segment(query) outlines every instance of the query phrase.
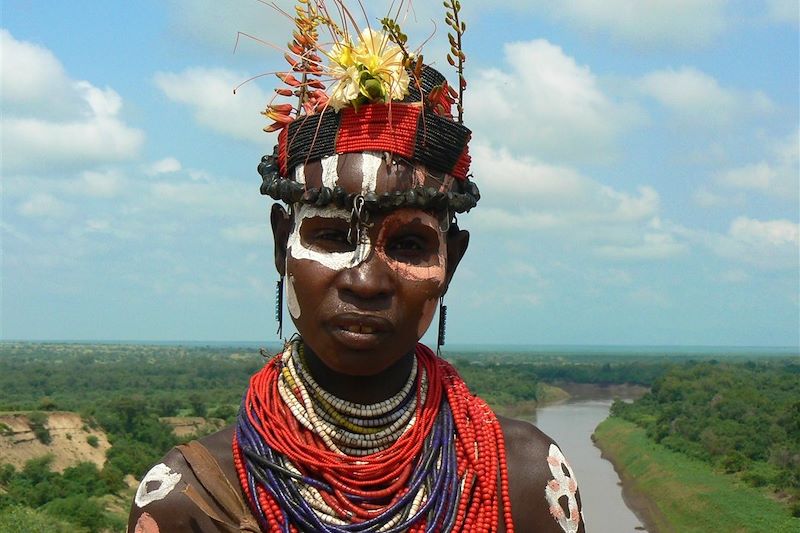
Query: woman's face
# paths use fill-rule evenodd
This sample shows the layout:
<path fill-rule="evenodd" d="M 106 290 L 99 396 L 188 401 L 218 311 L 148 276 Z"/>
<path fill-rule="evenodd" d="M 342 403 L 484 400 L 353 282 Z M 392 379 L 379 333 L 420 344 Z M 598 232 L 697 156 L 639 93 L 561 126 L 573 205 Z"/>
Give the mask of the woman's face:
<path fill-rule="evenodd" d="M 466 248 L 468 233 L 462 232 L 450 237 L 440 229 L 441 220 L 432 213 L 418 209 L 402 208 L 378 215 L 372 214 L 366 226 L 359 231 L 351 222 L 351 212 L 331 206 L 319 208 L 298 204 L 291 219 L 283 219 L 288 231 L 285 254 L 287 307 L 298 330 L 308 347 L 332 370 L 349 375 L 371 375 L 383 371 L 412 350 L 431 323 L 439 298 L 444 292 L 454 269 Z M 361 185 L 361 180 L 348 180 L 347 176 L 340 176 L 336 184 L 350 188 Z M 280 229 L 276 229 L 276 249 L 280 244 Z"/>

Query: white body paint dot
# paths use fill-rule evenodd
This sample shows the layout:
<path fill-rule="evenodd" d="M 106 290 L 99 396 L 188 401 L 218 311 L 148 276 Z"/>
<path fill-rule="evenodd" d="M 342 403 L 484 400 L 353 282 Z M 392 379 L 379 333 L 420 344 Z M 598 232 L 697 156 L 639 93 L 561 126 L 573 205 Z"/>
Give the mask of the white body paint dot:
<path fill-rule="evenodd" d="M 545 488 L 545 496 L 549 506 L 550 513 L 565 533 L 576 533 L 582 518 L 578 506 L 576 495 L 578 487 L 573 471 L 560 449 L 554 444 L 550 444 L 547 460 L 553 479 L 550 480 Z M 567 498 L 568 515 L 564 510 L 558 499 Z"/>
<path fill-rule="evenodd" d="M 164 463 L 159 463 L 153 467 L 143 478 L 137 490 L 135 497 L 135 504 L 141 508 L 155 501 L 162 500 L 172 492 L 182 477 L 180 473 L 174 472 Z"/>

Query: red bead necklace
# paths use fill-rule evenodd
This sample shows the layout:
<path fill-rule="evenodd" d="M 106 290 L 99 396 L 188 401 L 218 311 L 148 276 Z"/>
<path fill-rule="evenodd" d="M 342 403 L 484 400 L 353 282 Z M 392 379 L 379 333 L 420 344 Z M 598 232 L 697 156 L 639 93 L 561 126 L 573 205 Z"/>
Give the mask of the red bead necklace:
<path fill-rule="evenodd" d="M 330 490 L 315 489 L 321 498 L 316 505 L 323 504 L 344 523 L 356 523 L 376 518 L 407 494 L 410 474 L 424 451 L 424 445 L 444 402 L 449 404 L 453 420 L 457 476 L 461 486 L 452 526 L 447 531 L 497 532 L 500 520 L 499 508 L 502 504 L 505 531 L 513 533 L 505 449 L 502 429 L 495 415 L 484 401 L 472 395 L 454 368 L 423 345 L 418 344 L 416 352 L 418 368 L 414 423 L 389 447 L 369 455 L 353 456 L 329 449 L 321 437 L 300 423 L 280 394 L 278 387 L 286 351 L 270 360 L 251 380 L 242 405 L 249 427 L 254 428 L 263 444 L 281 456 L 296 470 L 295 478 L 323 482 Z M 285 531 L 285 515 L 277 497 L 260 482 L 253 484 L 239 439 L 236 435 L 233 441 L 234 463 L 241 485 L 254 512 L 268 532 Z M 429 513 L 424 513 L 408 530 L 424 532 Z M 302 531 L 302 525 L 291 523 L 289 531 Z M 426 378 L 427 391 L 423 392 L 423 382 Z M 299 399 L 300 390 L 292 390 Z"/>

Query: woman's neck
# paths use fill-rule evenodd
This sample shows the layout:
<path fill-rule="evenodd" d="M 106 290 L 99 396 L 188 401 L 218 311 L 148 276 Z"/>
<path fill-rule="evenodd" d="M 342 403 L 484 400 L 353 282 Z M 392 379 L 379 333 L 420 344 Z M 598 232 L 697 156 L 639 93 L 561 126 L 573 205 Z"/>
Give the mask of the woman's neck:
<path fill-rule="evenodd" d="M 391 366 L 377 374 L 364 376 L 342 374 L 331 369 L 320 360 L 307 345 L 304 345 L 304 353 L 308 369 L 314 379 L 323 389 L 337 397 L 351 402 L 363 404 L 374 404 L 387 399 L 398 393 L 406 383 L 411 372 L 415 355 L 413 350 L 401 358 Z"/>

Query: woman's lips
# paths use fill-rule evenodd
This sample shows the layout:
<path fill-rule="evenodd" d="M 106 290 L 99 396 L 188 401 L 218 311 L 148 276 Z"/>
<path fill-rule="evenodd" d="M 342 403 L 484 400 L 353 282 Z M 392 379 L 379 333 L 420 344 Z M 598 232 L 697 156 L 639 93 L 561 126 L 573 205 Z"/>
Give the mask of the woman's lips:
<path fill-rule="evenodd" d="M 351 349 L 358 350 L 365 350 L 377 347 L 386 335 L 392 331 L 392 322 L 382 317 L 352 313 L 336 315 L 331 322 L 333 336 L 342 344 Z"/>
<path fill-rule="evenodd" d="M 371 334 L 375 332 L 375 328 L 365 325 L 354 324 L 343 327 L 346 331 L 353 333 L 366 334 Z"/>

